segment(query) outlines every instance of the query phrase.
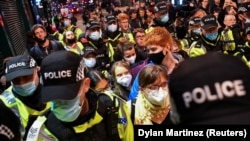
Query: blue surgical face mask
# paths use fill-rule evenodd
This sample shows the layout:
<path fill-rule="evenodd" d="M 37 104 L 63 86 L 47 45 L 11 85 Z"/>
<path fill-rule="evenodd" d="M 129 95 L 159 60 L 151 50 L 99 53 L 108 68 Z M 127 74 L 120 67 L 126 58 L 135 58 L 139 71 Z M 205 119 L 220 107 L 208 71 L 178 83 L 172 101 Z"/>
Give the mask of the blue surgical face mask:
<path fill-rule="evenodd" d="M 25 96 L 29 96 L 33 94 L 33 93 L 36 89 L 37 87 L 34 81 L 21 85 L 17 85 L 13 84 L 13 90 L 18 94 L 25 97 Z"/>
<path fill-rule="evenodd" d="M 65 22 L 64 20 L 64 26 L 67 27 L 71 24 L 70 23 L 67 19 Z"/>
<path fill-rule="evenodd" d="M 250 19 L 246 19 L 245 23 L 250 23 Z"/>
<path fill-rule="evenodd" d="M 218 32 L 213 32 L 215 33 L 206 33 L 205 36 L 206 38 L 212 41 L 216 40 L 217 36 L 218 36 Z"/>
<path fill-rule="evenodd" d="M 100 39 L 100 33 L 97 31 L 91 33 L 90 34 L 89 38 L 96 41 Z"/>
<path fill-rule="evenodd" d="M 85 58 L 84 61 L 85 65 L 89 68 L 93 68 L 96 64 L 96 58 Z"/>
<path fill-rule="evenodd" d="M 108 26 L 108 31 L 113 32 L 115 32 L 117 29 L 117 25 L 116 24 L 112 24 Z"/>
<path fill-rule="evenodd" d="M 161 22 L 166 23 L 167 23 L 169 19 L 169 15 L 168 14 L 164 14 L 166 15 L 162 15 L 161 18 L 160 16 Z"/>
<path fill-rule="evenodd" d="M 68 100 L 54 101 L 51 102 L 51 110 L 57 118 L 58 119 L 64 122 L 71 122 L 77 119 L 79 116 L 82 110 L 82 107 L 83 101 L 81 105 L 80 101 L 80 97 L 78 96 L 72 100 Z"/>
<path fill-rule="evenodd" d="M 192 31 L 197 34 L 201 34 L 201 32 L 200 28 L 197 28 Z"/>

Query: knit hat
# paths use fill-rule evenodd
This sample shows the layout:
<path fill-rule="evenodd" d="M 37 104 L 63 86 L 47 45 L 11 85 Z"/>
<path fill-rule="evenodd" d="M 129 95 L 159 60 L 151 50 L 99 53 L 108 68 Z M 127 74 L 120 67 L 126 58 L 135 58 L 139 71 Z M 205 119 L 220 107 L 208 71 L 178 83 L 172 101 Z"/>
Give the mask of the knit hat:
<path fill-rule="evenodd" d="M 172 73 L 169 80 L 169 88 L 172 101 L 171 102 L 174 115 L 178 115 L 181 123 L 186 124 L 250 124 L 250 119 L 249 121 L 250 113 L 250 71 L 246 64 L 240 59 L 236 57 L 219 53 L 208 53 L 206 54 L 195 58 L 191 58 L 180 63 L 179 65 Z"/>

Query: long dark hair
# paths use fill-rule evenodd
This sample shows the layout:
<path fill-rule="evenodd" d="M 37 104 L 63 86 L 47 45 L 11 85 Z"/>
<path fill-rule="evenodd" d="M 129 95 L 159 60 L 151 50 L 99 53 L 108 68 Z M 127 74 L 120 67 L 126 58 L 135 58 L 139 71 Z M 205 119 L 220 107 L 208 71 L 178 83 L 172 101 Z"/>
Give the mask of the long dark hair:
<path fill-rule="evenodd" d="M 88 70 L 90 71 L 86 71 L 85 76 L 89 78 L 90 78 L 91 81 L 90 86 L 93 90 L 95 88 L 97 83 L 101 81 L 103 79 L 107 80 L 108 82 L 108 80 L 104 75 L 104 74 L 97 70 Z"/>

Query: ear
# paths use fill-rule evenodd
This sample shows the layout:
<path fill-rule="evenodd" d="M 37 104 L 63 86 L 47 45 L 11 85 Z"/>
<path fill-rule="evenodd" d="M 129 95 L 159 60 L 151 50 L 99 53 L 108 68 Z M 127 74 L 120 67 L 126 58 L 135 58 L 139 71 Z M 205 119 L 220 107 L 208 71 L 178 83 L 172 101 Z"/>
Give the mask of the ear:
<path fill-rule="evenodd" d="M 40 73 L 40 66 L 36 66 L 35 68 L 37 71 L 37 73 Z"/>
<path fill-rule="evenodd" d="M 165 45 L 167 46 L 163 48 L 163 54 L 165 55 L 170 51 L 172 50 L 172 47 L 168 44 Z"/>
<path fill-rule="evenodd" d="M 85 96 L 88 91 L 90 87 L 90 79 L 88 78 L 84 78 L 84 80 L 82 80 L 81 86 L 78 94 L 82 100 L 84 100 L 86 96 Z"/>
<path fill-rule="evenodd" d="M 83 93 L 87 93 L 89 91 L 90 85 L 90 79 L 87 77 L 86 79 L 85 77 L 82 83 L 82 86 L 80 87 L 83 87 L 82 91 Z"/>
<path fill-rule="evenodd" d="M 139 85 L 139 91 L 142 90 L 142 89 Z"/>

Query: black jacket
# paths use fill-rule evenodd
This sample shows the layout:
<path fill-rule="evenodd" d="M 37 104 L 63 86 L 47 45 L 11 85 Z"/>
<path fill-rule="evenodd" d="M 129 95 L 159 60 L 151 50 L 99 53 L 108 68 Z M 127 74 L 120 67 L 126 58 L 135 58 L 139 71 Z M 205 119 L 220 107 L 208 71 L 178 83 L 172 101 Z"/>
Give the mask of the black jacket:
<path fill-rule="evenodd" d="M 29 51 L 30 56 L 32 56 L 37 63 L 39 67 L 40 66 L 43 59 L 45 57 L 49 54 L 55 51 L 61 50 L 65 50 L 64 49 L 63 45 L 59 42 L 58 41 L 54 41 L 50 40 L 49 47 L 46 48 L 46 49 L 38 45 L 38 44 L 31 48 Z"/>
<path fill-rule="evenodd" d="M 116 127 L 117 127 L 117 121 L 115 122 L 111 121 L 111 119 L 108 115 L 109 111 L 107 110 L 109 106 L 113 104 L 113 103 L 108 96 L 104 95 L 100 97 L 94 92 L 91 89 L 86 95 L 88 100 L 89 106 L 89 111 L 84 115 L 80 117 L 76 120 L 75 121 L 66 123 L 61 121 L 57 119 L 53 112 L 48 111 L 45 115 L 47 119 L 45 123 L 46 128 L 56 137 L 57 137 L 59 141 L 121 141 Z M 73 127 L 82 125 L 85 123 L 91 122 L 89 121 L 95 117 L 96 111 L 100 114 L 99 115 L 103 117 L 103 120 L 84 131 L 77 133 L 74 131 Z M 32 117 L 32 119 L 30 118 L 29 122 L 26 129 L 28 131 L 30 127 L 36 118 L 37 117 Z M 109 132 L 109 125 L 114 125 L 110 123 L 114 123 L 115 126 L 114 126 L 117 132 Z M 25 140 L 27 136 L 27 132 L 26 131 L 26 133 L 24 139 Z"/>

